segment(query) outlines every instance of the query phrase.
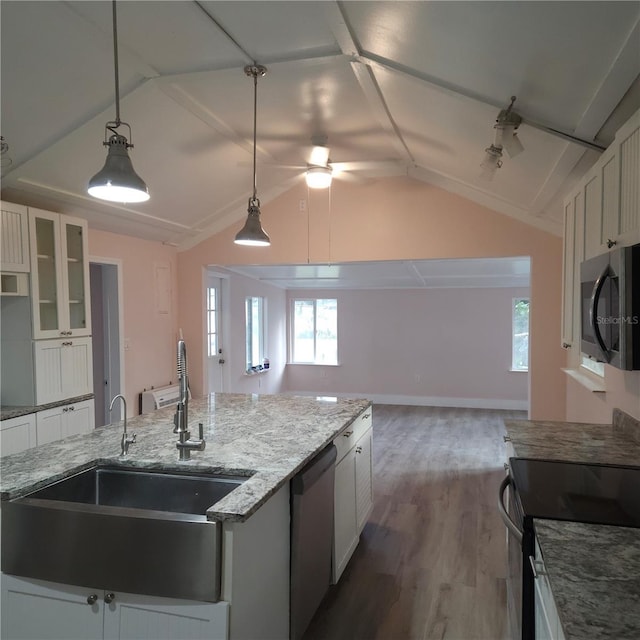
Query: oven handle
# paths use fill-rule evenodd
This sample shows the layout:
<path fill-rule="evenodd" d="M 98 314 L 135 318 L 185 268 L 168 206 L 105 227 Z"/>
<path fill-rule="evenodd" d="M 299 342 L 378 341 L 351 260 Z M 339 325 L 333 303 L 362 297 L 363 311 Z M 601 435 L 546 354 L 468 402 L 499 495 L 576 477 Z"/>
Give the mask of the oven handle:
<path fill-rule="evenodd" d="M 602 352 L 604 357 L 609 361 L 609 356 L 608 349 L 601 334 L 596 317 L 598 304 L 606 279 L 611 276 L 609 265 L 607 265 L 602 272 L 596 281 L 593 289 L 590 304 L 589 317 L 591 326 L 595 337 Z"/>
<path fill-rule="evenodd" d="M 504 494 L 510 483 L 510 476 L 506 475 L 499 488 L 498 505 L 499 512 L 504 523 L 507 528 L 520 544 L 522 543 L 523 533 L 513 521 L 508 514 L 504 504 Z"/>

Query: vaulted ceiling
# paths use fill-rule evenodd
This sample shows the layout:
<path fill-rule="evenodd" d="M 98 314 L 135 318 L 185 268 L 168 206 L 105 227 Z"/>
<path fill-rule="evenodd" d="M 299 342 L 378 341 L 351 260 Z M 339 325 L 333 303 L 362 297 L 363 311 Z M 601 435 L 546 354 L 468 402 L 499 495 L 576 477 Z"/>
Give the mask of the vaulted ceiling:
<path fill-rule="evenodd" d="M 2 0 L 1 7 L 1 133 L 10 149 L 2 156 L 3 198 L 86 217 L 92 227 L 188 246 L 244 217 L 252 186 L 253 81 L 242 68 L 255 62 L 268 66 L 268 74 L 258 81 L 258 192 L 262 205 L 303 178 L 301 171 L 273 166 L 306 164 L 313 137 L 326 136 L 331 161 L 389 161 L 375 165 L 361 164 L 360 177 L 375 179 L 390 175 L 406 175 L 444 188 L 542 228 L 560 234 L 563 194 L 599 155 L 587 143 L 606 148 L 618 126 L 640 107 L 640 2 L 312 2 L 122 1 L 117 4 L 122 119 L 133 127 L 133 165 L 149 186 L 151 200 L 138 205 L 106 205 L 86 195 L 86 181 L 104 165 L 104 124 L 114 116 L 111 2 L 41 2 Z M 493 139 L 495 118 L 514 94 L 516 110 L 524 119 L 518 134 L 526 150 L 504 164 L 490 183 L 480 178 L 480 161 Z"/>

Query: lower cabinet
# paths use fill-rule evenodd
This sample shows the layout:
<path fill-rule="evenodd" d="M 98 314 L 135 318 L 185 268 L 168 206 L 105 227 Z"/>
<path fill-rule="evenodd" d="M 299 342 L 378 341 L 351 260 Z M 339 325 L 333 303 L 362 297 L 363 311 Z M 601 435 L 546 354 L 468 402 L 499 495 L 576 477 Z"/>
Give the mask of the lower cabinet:
<path fill-rule="evenodd" d="M 536 539 L 536 559 L 534 563 L 535 568 L 534 591 L 535 638 L 537 640 L 565 640 L 563 629 L 559 617 L 551 588 L 547 576 L 540 548 Z"/>
<path fill-rule="evenodd" d="M 36 415 L 33 413 L 27 415 L 0 421 L 0 456 L 14 454 L 36 446 Z"/>
<path fill-rule="evenodd" d="M 37 638 L 43 640 L 128 640 L 189 639 L 226 640 L 228 632 L 228 606 L 227 602 L 207 603 L 130 594 L 19 578 L 2 574 L 2 640 L 23 640 Z"/>
<path fill-rule="evenodd" d="M 372 469 L 372 432 L 371 407 L 362 414 L 334 440 L 338 453 L 335 470 L 333 567 L 332 578 L 334 584 L 338 582 L 358 543 L 360 535 L 373 508 Z"/>
<path fill-rule="evenodd" d="M 37 445 L 52 442 L 73 435 L 88 433 L 94 428 L 95 421 L 94 410 L 94 400 L 88 400 L 41 411 L 36 414 Z"/>

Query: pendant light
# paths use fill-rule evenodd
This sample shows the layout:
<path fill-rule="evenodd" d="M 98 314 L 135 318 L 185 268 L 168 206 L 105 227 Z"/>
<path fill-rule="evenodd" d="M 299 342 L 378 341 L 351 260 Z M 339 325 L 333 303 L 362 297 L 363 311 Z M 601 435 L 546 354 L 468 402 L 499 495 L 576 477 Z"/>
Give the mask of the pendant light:
<path fill-rule="evenodd" d="M 115 97 L 116 117 L 114 121 L 107 122 L 105 126 L 105 138 L 103 145 L 108 147 L 108 154 L 104 167 L 89 180 L 88 192 L 91 196 L 104 200 L 123 203 L 135 203 L 147 201 L 150 196 L 146 184 L 134 170 L 129 156 L 128 149 L 134 146 L 126 137 L 117 131 L 119 127 L 124 126 L 129 129 L 129 139 L 132 139 L 130 124 L 120 121 L 118 59 L 117 27 L 116 0 L 112 0 L 115 89 Z M 108 132 L 112 133 L 107 140 Z"/>
<path fill-rule="evenodd" d="M 257 118 L 257 80 L 258 76 L 263 77 L 267 71 L 266 67 L 259 65 L 247 65 L 244 69 L 245 75 L 253 77 L 254 81 L 254 124 L 253 147 L 253 193 L 248 202 L 248 215 L 244 227 L 236 234 L 234 242 L 237 244 L 249 246 L 269 246 L 271 241 L 261 225 L 260 218 L 260 202 L 257 196 L 256 159 L 256 140 Z"/>

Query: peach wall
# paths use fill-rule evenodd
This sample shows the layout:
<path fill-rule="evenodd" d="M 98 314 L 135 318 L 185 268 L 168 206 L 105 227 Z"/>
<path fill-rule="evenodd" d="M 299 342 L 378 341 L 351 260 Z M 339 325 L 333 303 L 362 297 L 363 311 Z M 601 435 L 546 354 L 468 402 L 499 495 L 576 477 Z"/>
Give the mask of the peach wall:
<path fill-rule="evenodd" d="M 528 297 L 528 288 L 423 289 L 336 291 L 290 291 L 287 297 L 319 297 L 336 298 L 338 302 L 338 344 L 339 366 L 288 365 L 286 389 L 291 392 L 322 392 L 328 394 L 365 395 L 375 401 L 398 404 L 413 404 L 528 409 L 528 377 L 526 373 L 511 371 L 511 330 L 513 297 Z"/>
<path fill-rule="evenodd" d="M 123 303 L 123 327 L 125 346 L 125 387 L 123 392 L 127 400 L 129 415 L 137 415 L 139 406 L 138 395 L 144 388 L 165 385 L 176 381 L 176 341 L 178 328 L 177 299 L 177 252 L 175 248 L 129 236 L 89 229 L 89 253 L 91 260 L 95 257 L 117 259 L 122 261 Z M 168 305 L 163 294 L 156 289 L 156 266 L 169 268 Z"/>
<path fill-rule="evenodd" d="M 594 393 L 590 391 L 574 379 L 568 377 L 567 384 L 567 420 L 572 421 L 610 424 L 612 420 L 612 412 L 614 408 L 618 408 L 640 420 L 640 371 L 626 372 L 606 365 L 604 378 L 606 393 Z"/>
<path fill-rule="evenodd" d="M 178 255 L 180 321 L 190 337 L 197 338 L 203 334 L 200 287 L 202 265 L 211 264 L 263 264 L 410 259 L 531 256 L 531 362 L 530 379 L 531 417 L 538 419 L 565 419 L 565 380 L 561 369 L 565 364 L 565 355 L 560 346 L 560 320 L 562 265 L 562 239 L 436 187 L 406 178 L 387 178 L 360 185 L 336 182 L 329 192 L 310 193 L 302 183 L 261 208 L 263 223 L 272 240 L 272 246 L 265 248 L 239 247 L 233 244 L 233 238 L 243 220 Z M 300 212 L 300 201 L 309 198 L 309 218 Z M 193 380 L 194 389 L 202 390 L 202 381 Z"/>

